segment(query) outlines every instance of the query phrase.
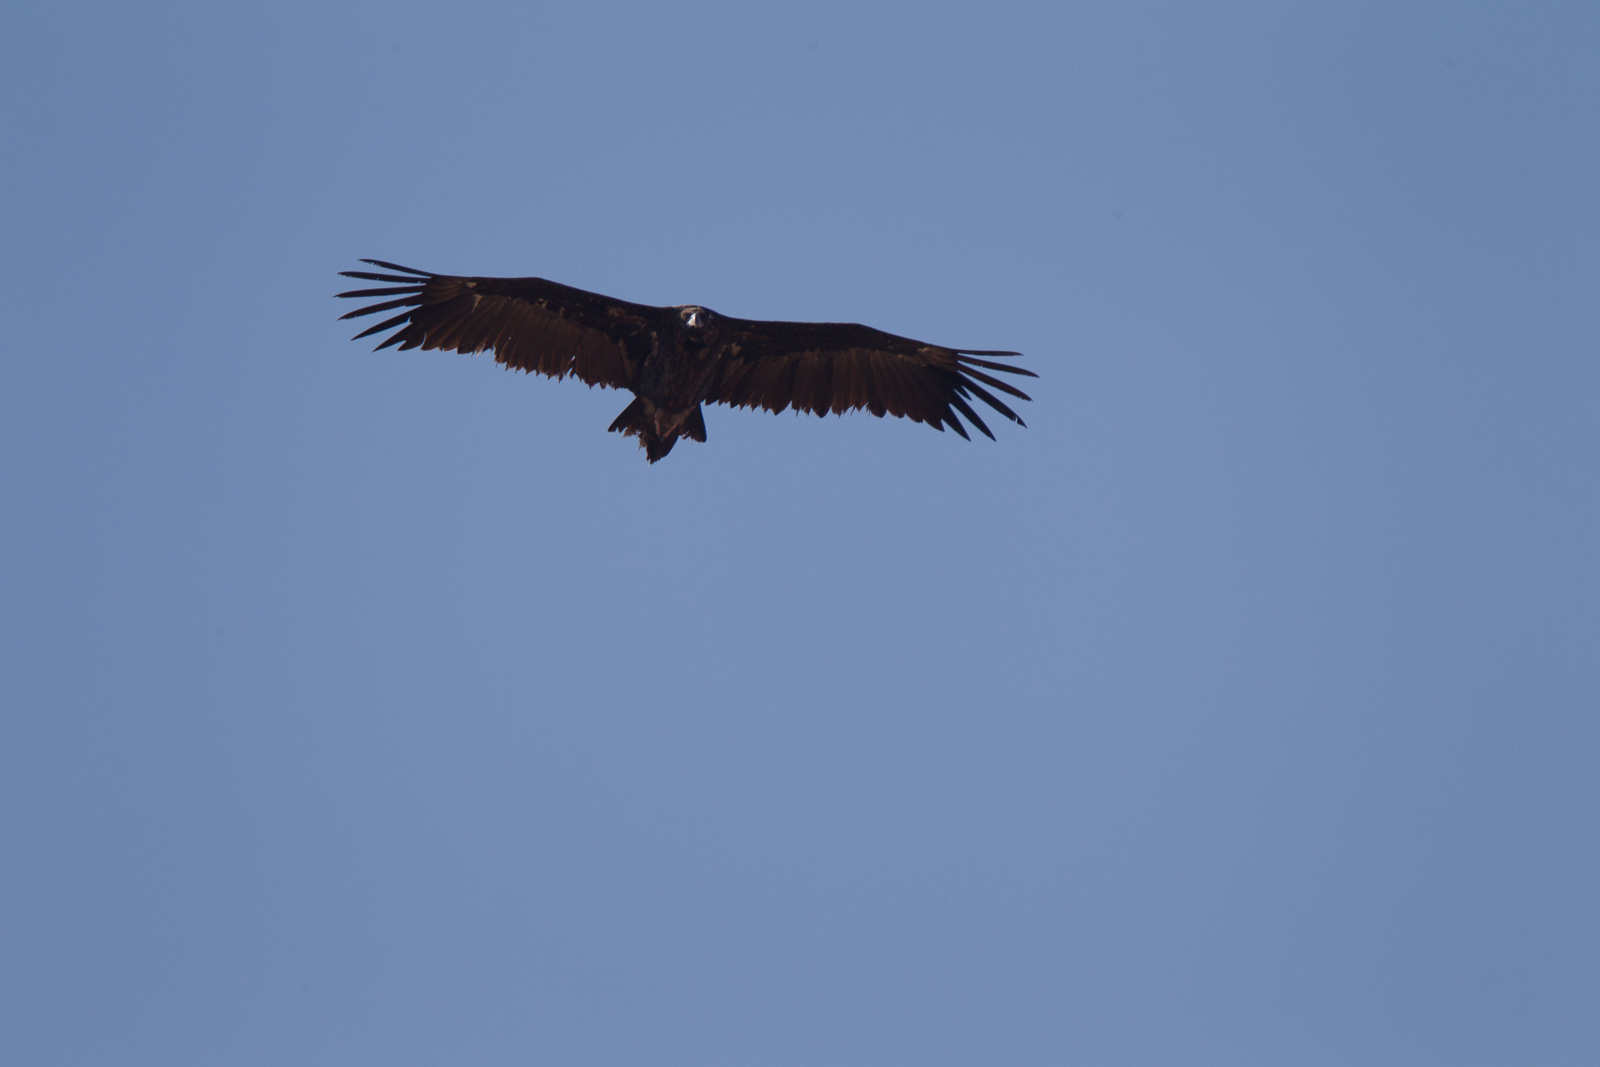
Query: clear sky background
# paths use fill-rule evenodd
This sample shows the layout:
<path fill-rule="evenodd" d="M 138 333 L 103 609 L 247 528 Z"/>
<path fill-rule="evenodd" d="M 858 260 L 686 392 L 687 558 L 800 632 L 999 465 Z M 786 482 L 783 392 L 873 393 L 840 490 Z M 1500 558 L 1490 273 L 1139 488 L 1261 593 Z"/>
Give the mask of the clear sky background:
<path fill-rule="evenodd" d="M 16 4 L 0 13 L 0 1061 L 22 1064 L 1592 1064 L 1600 1060 L 1600 13 L 1595 4 L 1052 5 Z M 633 441 L 604 432 L 628 396 L 504 372 L 487 357 L 369 351 L 331 297 L 361 255 L 455 273 L 543 276 L 646 304 L 696 302 L 742 317 L 859 321 L 948 345 L 1019 349 L 1040 374 L 1020 427 L 971 443 L 903 421 L 707 410 L 709 436 L 650 468 Z"/>

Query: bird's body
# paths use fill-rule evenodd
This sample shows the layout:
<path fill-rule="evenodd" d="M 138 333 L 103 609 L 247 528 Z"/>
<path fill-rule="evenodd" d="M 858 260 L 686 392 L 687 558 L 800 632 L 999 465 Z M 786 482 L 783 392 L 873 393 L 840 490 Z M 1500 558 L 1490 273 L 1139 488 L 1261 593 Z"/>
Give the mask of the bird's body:
<path fill-rule="evenodd" d="M 640 436 L 649 456 L 652 440 L 666 443 L 658 446 L 659 455 L 650 456 L 651 462 L 665 454 L 679 435 L 704 442 L 706 436 L 700 404 L 708 399 L 717 367 L 721 331 L 712 314 L 705 309 L 691 306 L 671 309 L 679 312 L 677 328 L 659 329 L 651 333 L 651 344 L 640 364 L 634 390 L 637 399 L 614 421 L 611 429 Z"/>
<path fill-rule="evenodd" d="M 967 436 L 957 412 L 989 437 L 993 436 L 967 401 L 974 396 L 1020 425 L 1023 421 L 984 384 L 1025 400 L 1028 396 L 983 369 L 1032 376 L 1032 372 L 990 359 L 1017 353 L 943 348 L 855 324 L 769 322 L 730 318 L 696 305 L 657 307 L 634 304 L 537 278 L 512 279 L 437 275 L 376 260 L 362 261 L 398 274 L 349 271 L 344 276 L 388 283 L 384 288 L 355 290 L 339 296 L 385 298 L 342 317 L 349 318 L 402 308 L 407 309 L 357 335 L 362 338 L 392 328 L 396 331 L 378 346 L 479 352 L 492 349 L 503 365 L 560 378 L 571 374 L 590 384 L 629 389 L 636 397 L 609 428 L 639 438 L 651 463 L 665 456 L 681 436 L 706 441 L 702 403 L 839 413 L 855 409 L 906 417 Z"/>

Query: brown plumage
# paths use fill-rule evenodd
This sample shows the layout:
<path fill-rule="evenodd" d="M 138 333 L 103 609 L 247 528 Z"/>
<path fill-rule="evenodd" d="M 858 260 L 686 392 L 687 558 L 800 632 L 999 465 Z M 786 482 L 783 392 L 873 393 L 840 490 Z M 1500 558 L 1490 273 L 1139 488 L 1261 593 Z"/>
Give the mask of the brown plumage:
<path fill-rule="evenodd" d="M 515 369 L 632 391 L 636 397 L 609 428 L 639 438 L 651 464 L 667 454 L 681 435 L 705 442 L 702 402 L 826 414 L 866 408 L 875 416 L 898 415 L 968 437 L 962 418 L 992 439 L 993 435 L 969 402 L 974 397 L 1021 426 L 1023 419 L 985 386 L 1027 401 L 1027 395 L 986 371 L 1034 377 L 1033 372 L 993 359 L 1019 355 L 1008 351 L 962 350 L 932 345 L 856 324 L 759 321 L 726 317 L 699 306 L 656 307 L 630 303 L 538 278 L 513 279 L 438 275 L 377 260 L 362 261 L 392 273 L 346 271 L 342 276 L 387 283 L 384 287 L 345 291 L 339 297 L 378 299 L 341 317 L 347 319 L 389 311 L 399 312 L 358 334 L 357 339 L 394 329 L 379 346 L 494 353 L 497 361 Z"/>

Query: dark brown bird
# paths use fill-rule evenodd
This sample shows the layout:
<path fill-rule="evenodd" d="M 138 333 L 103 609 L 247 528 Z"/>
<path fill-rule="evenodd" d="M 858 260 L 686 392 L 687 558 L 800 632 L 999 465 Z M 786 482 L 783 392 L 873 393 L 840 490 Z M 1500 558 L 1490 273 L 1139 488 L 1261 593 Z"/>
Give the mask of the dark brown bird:
<path fill-rule="evenodd" d="M 492 350 L 500 364 L 561 379 L 570 374 L 589 384 L 630 390 L 636 396 L 608 429 L 638 437 L 651 464 L 668 454 L 680 436 L 706 441 L 701 403 L 813 412 L 819 416 L 864 408 L 876 416 L 902 416 L 969 437 L 958 414 L 993 440 L 993 435 L 968 401 L 974 397 L 1021 426 L 1024 421 L 986 386 L 1026 401 L 1026 393 L 984 371 L 1036 377 L 1031 371 L 983 357 L 1012 357 L 1016 352 L 956 349 L 929 344 L 857 324 L 760 321 L 732 318 L 695 305 L 658 307 L 634 304 L 538 278 L 498 278 L 439 275 L 377 260 L 361 261 L 394 273 L 346 271 L 341 276 L 390 284 L 340 293 L 339 297 L 380 299 L 341 317 L 345 319 L 404 309 L 356 335 L 356 339 L 395 329 L 378 347 L 440 349 L 471 353 Z"/>

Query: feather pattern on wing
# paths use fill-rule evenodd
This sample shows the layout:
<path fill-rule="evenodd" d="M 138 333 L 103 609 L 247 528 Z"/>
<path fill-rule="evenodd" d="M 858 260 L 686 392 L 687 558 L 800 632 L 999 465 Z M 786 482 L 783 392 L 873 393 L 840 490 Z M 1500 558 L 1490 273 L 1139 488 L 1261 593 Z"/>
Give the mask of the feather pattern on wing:
<path fill-rule="evenodd" d="M 961 416 L 992 440 L 993 435 L 969 402 L 973 397 L 1022 426 L 1023 420 L 985 386 L 1027 401 L 1028 395 L 984 370 L 1036 378 L 1035 373 L 991 358 L 1019 355 L 1008 351 L 952 349 L 928 344 L 857 324 L 753 321 L 723 317 L 722 322 L 729 343 L 707 401 L 742 407 L 758 407 L 778 413 L 789 407 L 822 415 L 864 408 L 876 416 L 893 415 L 928 424 L 941 431 L 947 426 L 967 438 Z"/>
<path fill-rule="evenodd" d="M 663 322 L 666 310 L 625 302 L 539 278 L 497 278 L 438 275 L 377 260 L 362 261 L 390 272 L 342 271 L 349 278 L 390 283 L 384 287 L 353 290 L 338 294 L 347 298 L 385 298 L 341 316 L 347 319 L 405 309 L 356 335 L 360 338 L 394 330 L 378 347 L 440 349 L 471 353 L 492 350 L 503 365 L 560 379 L 572 375 L 591 385 L 629 389 L 634 384 L 638 362 L 649 349 L 649 331 Z"/>

